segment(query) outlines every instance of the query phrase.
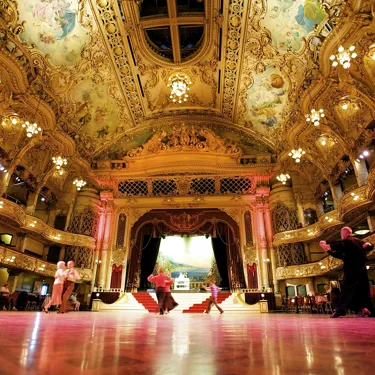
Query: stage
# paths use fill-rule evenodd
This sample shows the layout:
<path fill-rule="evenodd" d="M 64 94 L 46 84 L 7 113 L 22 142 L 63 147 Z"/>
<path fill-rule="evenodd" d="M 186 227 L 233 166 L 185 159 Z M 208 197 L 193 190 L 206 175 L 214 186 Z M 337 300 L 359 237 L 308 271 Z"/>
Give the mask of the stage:
<path fill-rule="evenodd" d="M 33 312 L 0 312 L 1 341 L 0 346 L 2 357 L 0 374 L 54 374 L 62 372 L 69 374 L 181 374 L 185 375 L 248 374 L 369 374 L 373 372 L 375 358 L 373 354 L 375 319 L 362 319 L 350 318 L 330 319 L 326 316 L 286 314 L 257 314 L 217 315 L 171 314 L 164 316 L 126 312 L 71 312 L 64 315 Z"/>

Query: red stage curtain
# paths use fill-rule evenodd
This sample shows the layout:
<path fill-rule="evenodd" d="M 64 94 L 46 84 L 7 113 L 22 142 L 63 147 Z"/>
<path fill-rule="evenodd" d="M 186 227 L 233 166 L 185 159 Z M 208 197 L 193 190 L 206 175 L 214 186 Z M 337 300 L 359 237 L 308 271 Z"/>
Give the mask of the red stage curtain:
<path fill-rule="evenodd" d="M 112 272 L 110 288 L 119 288 L 121 287 L 121 283 L 122 269 L 123 269 L 122 265 L 118 266 L 116 266 L 115 263 L 112 267 Z"/>
<path fill-rule="evenodd" d="M 256 263 L 252 263 L 254 264 L 252 265 L 247 264 L 248 281 L 248 285 L 249 289 L 258 289 L 258 284 L 257 267 Z"/>

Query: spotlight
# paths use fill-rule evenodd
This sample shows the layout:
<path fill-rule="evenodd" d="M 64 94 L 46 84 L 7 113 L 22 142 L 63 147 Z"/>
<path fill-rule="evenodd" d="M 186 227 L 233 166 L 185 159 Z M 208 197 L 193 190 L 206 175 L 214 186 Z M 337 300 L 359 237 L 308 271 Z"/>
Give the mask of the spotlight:
<path fill-rule="evenodd" d="M 365 157 L 369 156 L 369 151 L 365 150 L 364 152 L 363 150 L 363 154 Z"/>

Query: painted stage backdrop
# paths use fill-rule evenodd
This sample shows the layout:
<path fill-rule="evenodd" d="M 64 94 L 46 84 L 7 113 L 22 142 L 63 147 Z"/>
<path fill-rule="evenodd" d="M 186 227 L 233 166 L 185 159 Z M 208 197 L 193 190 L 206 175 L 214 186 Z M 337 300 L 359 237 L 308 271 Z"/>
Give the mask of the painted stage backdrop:
<path fill-rule="evenodd" d="M 170 272 L 172 277 L 174 278 L 178 277 L 180 273 L 185 274 L 192 281 L 205 281 L 210 271 L 214 264 L 214 256 L 212 246 L 211 238 L 206 239 L 206 236 L 192 236 L 187 238 L 178 236 L 169 236 L 164 239 L 161 239 L 160 247 L 155 269 L 155 273 L 159 267 L 162 267 L 165 271 Z"/>
<path fill-rule="evenodd" d="M 19 18 L 20 22 L 24 22 L 25 32 L 20 34 L 20 38 L 29 44 L 35 45 L 37 49 L 46 55 L 49 55 L 51 62 L 56 65 L 65 66 L 73 65 L 79 59 L 83 47 L 89 40 L 88 31 L 81 26 L 78 21 L 78 12 L 79 0 L 24 0 L 18 2 Z"/>

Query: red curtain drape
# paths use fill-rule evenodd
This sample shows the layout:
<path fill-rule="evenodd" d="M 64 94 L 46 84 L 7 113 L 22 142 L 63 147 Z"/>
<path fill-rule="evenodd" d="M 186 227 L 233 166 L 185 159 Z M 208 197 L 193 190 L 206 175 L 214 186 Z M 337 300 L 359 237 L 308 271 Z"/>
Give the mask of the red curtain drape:
<path fill-rule="evenodd" d="M 112 288 L 120 288 L 121 286 L 121 280 L 123 267 L 122 265 L 118 266 L 114 265 L 113 264 L 112 269 L 111 283 L 110 286 Z"/>
<path fill-rule="evenodd" d="M 254 263 L 251 265 L 247 264 L 248 283 L 249 290 L 250 289 L 258 289 L 258 282 L 257 267 L 256 263 Z"/>

